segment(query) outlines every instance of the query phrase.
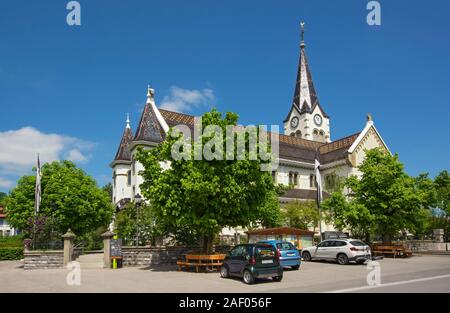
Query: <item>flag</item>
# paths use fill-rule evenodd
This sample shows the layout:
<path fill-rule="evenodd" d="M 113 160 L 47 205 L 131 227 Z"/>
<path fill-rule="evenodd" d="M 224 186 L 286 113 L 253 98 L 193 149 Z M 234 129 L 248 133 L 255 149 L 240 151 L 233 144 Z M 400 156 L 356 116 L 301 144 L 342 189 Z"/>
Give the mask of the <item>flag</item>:
<path fill-rule="evenodd" d="M 39 209 L 41 201 L 41 171 L 39 155 L 38 153 L 37 161 L 36 176 L 35 195 L 35 214 L 36 216 L 39 211 Z"/>
<path fill-rule="evenodd" d="M 319 204 L 322 200 L 322 184 L 320 170 L 320 163 L 317 158 L 316 160 L 315 158 L 315 174 L 317 186 L 317 194 L 318 192 L 317 199 L 317 200 Z"/>

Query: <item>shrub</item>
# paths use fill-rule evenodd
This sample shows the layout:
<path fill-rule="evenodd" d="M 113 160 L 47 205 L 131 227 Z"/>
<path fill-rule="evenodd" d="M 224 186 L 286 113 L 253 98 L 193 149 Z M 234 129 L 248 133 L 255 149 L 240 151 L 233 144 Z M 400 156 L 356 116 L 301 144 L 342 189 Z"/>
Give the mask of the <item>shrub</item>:
<path fill-rule="evenodd" d="M 23 247 L 23 236 L 19 235 L 18 236 L 4 237 L 0 237 L 0 248 L 5 247 Z"/>
<path fill-rule="evenodd" d="M 0 247 L 0 260 L 19 260 L 23 258 L 23 248 L 21 247 Z"/>

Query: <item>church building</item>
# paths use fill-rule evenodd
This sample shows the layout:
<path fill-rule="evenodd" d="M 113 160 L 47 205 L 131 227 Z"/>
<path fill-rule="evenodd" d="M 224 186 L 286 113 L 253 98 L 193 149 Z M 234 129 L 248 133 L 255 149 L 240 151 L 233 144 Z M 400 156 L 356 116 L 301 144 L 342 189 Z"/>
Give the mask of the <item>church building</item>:
<path fill-rule="evenodd" d="M 330 125 L 330 117 L 320 103 L 314 84 L 306 53 L 306 46 L 304 40 L 303 23 L 302 28 L 299 59 L 293 99 L 291 105 L 286 107 L 288 113 L 284 121 L 284 134 L 279 134 L 279 165 L 277 170 L 272 173 L 275 183 L 294 186 L 278 199 L 282 204 L 295 200 L 315 200 L 317 196 L 317 191 L 314 167 L 316 158 L 320 163 L 320 170 L 325 198 L 329 195 L 340 178 L 344 178 L 354 175 L 360 175 L 358 167 L 364 159 L 366 150 L 378 147 L 387 151 L 389 150 L 376 128 L 370 115 L 368 115 L 366 124 L 360 126 L 360 131 L 340 139 L 332 139 Z M 147 91 L 147 100 L 138 126 L 134 135 L 128 118 L 115 158 L 110 165 L 113 171 L 113 200 L 118 210 L 128 202 L 133 201 L 136 194 L 141 194 L 140 185 L 144 180 L 138 173 L 143 169 L 141 164 L 133 159 L 138 146 L 152 148 L 164 141 L 169 128 L 178 125 L 186 125 L 193 129 L 194 121 L 194 116 L 176 112 L 160 109 L 156 106 L 154 98 L 154 90 L 149 87 Z M 233 236 L 236 230 L 224 229 L 221 235 L 228 236 Z M 333 230 L 332 225 L 322 225 L 322 231 Z"/>

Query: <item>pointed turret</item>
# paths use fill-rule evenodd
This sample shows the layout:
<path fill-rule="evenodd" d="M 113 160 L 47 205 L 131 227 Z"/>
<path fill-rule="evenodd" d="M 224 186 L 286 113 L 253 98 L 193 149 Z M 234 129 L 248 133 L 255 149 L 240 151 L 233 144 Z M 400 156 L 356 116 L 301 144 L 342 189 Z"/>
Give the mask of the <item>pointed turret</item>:
<path fill-rule="evenodd" d="M 169 128 L 166 122 L 159 111 L 155 104 L 154 97 L 154 90 L 149 85 L 147 95 L 147 101 L 142 114 L 134 140 L 135 141 L 142 141 L 156 143 L 162 142 L 165 138 L 167 132 Z"/>
<path fill-rule="evenodd" d="M 293 98 L 293 104 L 300 110 L 304 110 L 304 108 L 308 108 L 308 110 L 311 110 L 318 100 L 316 92 L 314 86 L 305 50 L 306 45 L 304 39 L 304 24 L 302 21 L 301 26 L 301 35 L 300 54 L 298 66 L 296 83 L 295 90 Z"/>
<path fill-rule="evenodd" d="M 129 115 L 127 114 L 126 126 L 122 136 L 122 138 L 115 157 L 113 161 L 131 161 L 131 155 L 129 150 L 129 146 L 133 140 L 133 136 L 132 131 L 130 125 Z"/>

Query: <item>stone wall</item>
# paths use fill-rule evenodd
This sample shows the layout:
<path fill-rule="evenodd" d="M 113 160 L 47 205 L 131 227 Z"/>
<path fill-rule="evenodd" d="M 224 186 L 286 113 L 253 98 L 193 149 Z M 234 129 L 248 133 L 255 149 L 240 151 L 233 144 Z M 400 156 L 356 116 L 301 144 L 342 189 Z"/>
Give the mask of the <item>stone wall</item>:
<path fill-rule="evenodd" d="M 450 251 L 450 243 L 439 243 L 431 241 L 425 240 L 412 240 L 414 241 L 410 241 L 406 242 L 407 245 L 412 251 L 417 252 L 438 251 L 442 252 L 446 251 Z"/>
<path fill-rule="evenodd" d="M 63 250 L 59 251 L 24 251 L 24 269 L 44 269 L 63 268 Z"/>
<path fill-rule="evenodd" d="M 144 266 L 167 265 L 175 265 L 177 260 L 182 258 L 183 255 L 192 251 L 199 251 L 201 247 L 178 247 L 174 246 L 158 247 L 153 247 L 145 246 L 147 247 L 123 246 L 122 249 L 123 257 L 122 266 Z M 215 251 L 222 253 L 226 252 L 231 248 L 228 246 L 215 246 Z"/>

